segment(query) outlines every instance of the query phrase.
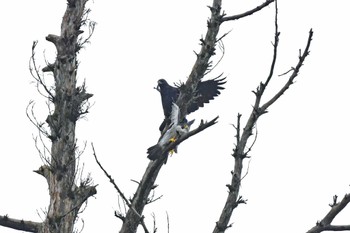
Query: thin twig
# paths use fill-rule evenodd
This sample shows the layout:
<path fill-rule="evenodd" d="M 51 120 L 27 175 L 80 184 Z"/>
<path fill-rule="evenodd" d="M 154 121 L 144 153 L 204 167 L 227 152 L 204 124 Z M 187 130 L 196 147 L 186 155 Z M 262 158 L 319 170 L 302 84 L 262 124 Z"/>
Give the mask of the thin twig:
<path fill-rule="evenodd" d="M 311 43 L 313 35 L 313 31 L 314 30 L 310 29 L 309 34 L 308 41 L 307 39 L 307 44 L 302 55 L 302 56 L 299 57 L 299 61 L 292 74 L 285 84 L 276 95 L 275 95 L 260 108 L 262 112 L 265 112 L 267 108 L 273 104 L 279 97 L 283 95 L 285 91 L 289 88 L 292 83 L 293 85 L 294 80 L 297 76 L 299 72 L 299 71 L 302 66 L 304 62 L 306 57 L 308 56 L 310 52 L 309 50 Z"/>
<path fill-rule="evenodd" d="M 91 143 L 92 148 L 94 157 L 96 162 L 112 184 L 117 191 L 120 196 L 122 197 L 123 201 L 127 204 L 130 209 L 131 205 L 129 201 L 125 196 L 124 193 L 123 193 L 115 182 L 111 175 L 106 171 L 97 158 L 97 157 L 93 143 Z"/>
<path fill-rule="evenodd" d="M 35 48 L 38 42 L 37 41 L 33 41 L 32 48 L 32 54 L 30 58 L 30 63 L 32 63 L 33 65 L 33 69 L 31 65 L 32 64 L 29 64 L 29 69 L 32 76 L 37 82 L 37 83 L 41 85 L 49 96 L 47 96 L 42 93 L 41 92 L 37 84 L 37 89 L 40 94 L 51 101 L 53 101 L 54 97 L 54 96 L 48 88 L 44 81 L 39 73 L 39 69 L 36 64 L 35 59 Z M 34 69 L 34 73 L 33 71 Z"/>
<path fill-rule="evenodd" d="M 34 101 L 30 101 L 27 106 L 26 109 L 26 115 L 27 117 L 30 121 L 39 131 L 41 133 L 47 137 L 49 138 L 49 133 L 43 128 L 44 124 L 45 123 L 39 123 L 39 122 L 35 116 L 34 111 L 35 102 Z M 31 106 L 30 113 L 31 111 L 31 117 L 29 114 L 29 107 Z"/>
<path fill-rule="evenodd" d="M 170 221 L 168 212 L 166 210 L 167 222 L 167 232 L 170 233 Z"/>
<path fill-rule="evenodd" d="M 275 34 L 273 46 L 273 57 L 270 69 L 270 72 L 267 78 L 267 79 L 264 84 L 265 88 L 267 86 L 273 75 L 275 68 L 277 58 L 277 54 L 278 50 L 277 50 L 279 43 L 279 37 L 280 33 L 278 30 L 278 13 L 277 0 L 275 2 Z"/>
<path fill-rule="evenodd" d="M 112 184 L 122 198 L 124 202 L 129 208 L 133 210 L 135 214 L 139 217 L 140 221 L 141 224 L 144 229 L 145 233 L 149 233 L 143 219 L 144 219 L 144 216 L 141 216 L 133 207 L 129 201 L 125 196 L 109 173 L 105 170 L 97 158 L 97 157 L 93 143 L 91 143 L 92 148 L 94 157 L 96 162 Z"/>
<path fill-rule="evenodd" d="M 157 231 L 156 222 L 156 218 L 154 213 L 151 214 L 153 221 L 153 233 L 156 233 Z"/>

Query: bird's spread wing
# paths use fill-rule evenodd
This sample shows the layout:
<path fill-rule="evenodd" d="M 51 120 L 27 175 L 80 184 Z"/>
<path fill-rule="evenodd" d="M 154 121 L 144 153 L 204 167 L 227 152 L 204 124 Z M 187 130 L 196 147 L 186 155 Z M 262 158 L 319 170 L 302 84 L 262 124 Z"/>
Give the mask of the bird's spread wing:
<path fill-rule="evenodd" d="M 217 78 L 201 82 L 198 83 L 196 96 L 193 103 L 188 107 L 188 113 L 190 113 L 196 111 L 199 107 L 203 107 L 205 103 L 209 103 L 209 101 L 215 99 L 213 98 L 217 96 L 220 94 L 220 90 L 226 89 L 222 86 L 222 85 L 226 83 L 225 78 L 220 78 L 221 76 L 217 77 Z"/>
<path fill-rule="evenodd" d="M 174 87 L 170 85 L 163 79 L 158 80 L 158 85 L 156 89 L 160 92 L 161 96 L 163 109 L 165 118 L 159 128 L 162 133 L 166 125 L 171 124 L 174 120 L 173 116 L 176 116 L 176 120 L 178 121 L 179 116 L 178 112 L 179 112 L 178 106 L 173 105 L 177 100 L 180 93 L 180 89 L 179 86 Z M 220 91 L 224 89 L 223 84 L 226 84 L 225 78 L 221 78 L 221 74 L 220 76 L 214 79 L 209 80 L 198 83 L 195 93 L 194 99 L 190 106 L 188 106 L 187 113 L 189 114 L 199 109 L 199 107 L 203 107 L 205 103 L 209 103 L 209 101 L 213 99 L 220 94 Z M 177 114 L 173 115 L 173 107 L 177 108 Z M 179 123 L 177 121 L 177 126 Z"/>

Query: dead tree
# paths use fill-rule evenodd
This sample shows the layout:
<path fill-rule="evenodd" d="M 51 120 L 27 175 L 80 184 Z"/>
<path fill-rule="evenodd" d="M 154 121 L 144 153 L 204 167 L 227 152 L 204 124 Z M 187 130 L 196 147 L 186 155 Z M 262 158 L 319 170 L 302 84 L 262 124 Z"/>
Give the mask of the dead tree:
<path fill-rule="evenodd" d="M 224 22 L 236 20 L 250 15 L 259 11 L 273 2 L 273 0 L 268 0 L 256 8 L 239 15 L 231 16 L 226 16 L 221 9 L 221 0 L 214 0 L 212 6 L 210 6 L 211 16 L 207 23 L 207 32 L 205 38 L 200 39 L 201 45 L 201 49 L 199 53 L 196 53 L 197 59 L 185 84 L 182 86 L 178 100 L 176 101 L 176 105 L 180 107 L 181 119 L 185 118 L 187 114 L 187 106 L 189 106 L 195 98 L 194 93 L 199 82 L 207 73 L 212 66 L 211 58 L 215 53 L 217 43 L 222 40 L 225 35 L 219 38 L 218 37 L 220 27 Z M 127 200 L 122 192 L 108 173 L 103 168 L 95 156 L 96 160 L 115 187 L 129 209 L 124 216 L 116 213 L 116 216 L 122 220 L 123 224 L 120 231 L 122 233 L 131 233 L 136 232 L 139 225 L 141 224 L 145 232 L 149 232 L 143 221 L 144 217 L 142 214 L 146 204 L 153 201 L 153 200 L 149 198 L 150 193 L 155 187 L 155 182 L 159 172 L 167 158 L 167 156 L 162 156 L 158 159 L 150 162 L 142 178 L 134 195 L 131 200 Z M 174 142 L 163 148 L 160 154 L 164 155 L 177 146 L 182 142 L 190 137 L 215 124 L 218 118 L 217 117 L 208 122 L 201 121 L 201 124 L 195 129 L 181 136 Z M 222 230 L 228 227 L 222 226 Z M 250 126 L 253 127 L 254 123 Z M 231 216 L 232 212 L 229 215 Z"/>
<path fill-rule="evenodd" d="M 91 178 L 82 179 L 78 185 L 77 180 L 77 140 L 75 134 L 76 121 L 83 115 L 87 113 L 88 107 L 87 101 L 93 95 L 86 92 L 84 85 L 77 87 L 77 71 L 78 67 L 77 54 L 80 49 L 87 40 L 82 40 L 80 36 L 83 32 L 80 27 L 86 24 L 87 16 L 88 11 L 84 8 L 87 0 L 68 0 L 66 10 L 62 20 L 60 36 L 49 34 L 46 39 L 55 45 L 57 52 L 56 60 L 42 69 L 43 73 L 48 72 L 53 73 L 54 83 L 52 87 L 46 84 L 43 74 L 39 70 L 34 58 L 34 51 L 36 42 L 33 43 L 31 62 L 31 73 L 38 85 L 38 91 L 48 99 L 49 105 L 53 107 L 46 120 L 48 127 L 46 131 L 46 124 L 38 121 L 34 115 L 27 114 L 39 131 L 41 142 L 44 142 L 42 137 L 46 136 L 51 141 L 51 148 L 45 147 L 49 156 L 45 156 L 41 153 L 42 158 L 46 162 L 36 172 L 44 177 L 48 184 L 50 201 L 44 222 L 35 222 L 13 219 L 6 216 L 0 216 L 0 225 L 14 229 L 31 232 L 49 233 L 69 233 L 73 232 L 75 222 L 81 206 L 88 198 L 96 193 L 96 188 L 92 184 Z"/>
<path fill-rule="evenodd" d="M 255 130 L 258 119 L 267 112 L 269 107 L 277 101 L 289 88 L 294 82 L 306 58 L 310 52 L 310 47 L 314 32 L 310 29 L 305 48 L 299 51 L 298 63 L 287 72 L 280 76 L 289 76 L 284 84 L 271 98 L 262 103 L 262 98 L 269 84 L 275 75 L 274 73 L 277 56 L 280 32 L 278 30 L 278 13 L 277 0 L 268 0 L 259 6 L 251 10 L 241 14 L 231 16 L 227 16 L 221 9 L 221 0 L 213 0 L 213 4 L 209 7 L 211 12 L 211 16 L 207 23 L 207 32 L 205 38 L 200 39 L 201 45 L 200 53 L 196 53 L 197 59 L 185 84 L 181 88 L 179 97 L 175 104 L 179 106 L 182 120 L 187 114 L 187 108 L 191 103 L 196 98 L 194 94 L 198 83 L 208 72 L 212 67 L 211 59 L 215 54 L 216 45 L 226 34 L 218 38 L 219 29 L 224 22 L 236 20 L 250 15 L 259 11 L 275 1 L 275 32 L 273 46 L 273 55 L 270 68 L 265 81 L 260 83 L 257 88 L 253 92 L 255 96 L 255 102 L 247 122 L 242 128 L 241 125 L 241 113 L 237 117 L 237 122 L 235 126 L 236 134 L 236 141 L 232 156 L 234 159 L 234 170 L 231 172 L 232 176 L 231 183 L 227 185 L 228 191 L 227 199 L 219 218 L 214 227 L 213 232 L 218 233 L 226 232 L 227 228 L 233 226 L 229 222 L 235 208 L 241 204 L 247 202 L 239 194 L 242 179 L 243 163 L 251 150 L 257 138 L 257 134 Z M 195 129 L 179 137 L 176 141 L 172 141 L 168 146 L 163 148 L 159 154 L 163 155 L 159 159 L 150 162 L 142 178 L 134 195 L 131 200 L 127 199 L 121 190 L 96 158 L 95 150 L 94 154 L 97 162 L 117 191 L 129 209 L 125 215 L 116 212 L 115 216 L 122 220 L 123 224 L 120 231 L 122 233 L 135 233 L 140 224 L 146 233 L 150 232 L 145 224 L 143 215 L 142 214 L 146 204 L 155 201 L 150 193 L 156 187 L 155 182 L 159 172 L 167 158 L 167 153 L 178 146 L 182 142 L 190 137 L 215 124 L 218 118 L 217 117 L 208 122 L 201 121 L 200 125 Z M 339 231 L 349 229 L 349 225 L 335 226 L 330 224 L 335 216 L 345 207 L 350 200 L 348 193 L 340 203 L 336 202 L 336 197 L 331 210 L 322 221 L 317 223 L 309 232 L 319 232 L 327 230 Z M 254 134 L 256 136 L 249 145 L 249 140 Z M 157 228 L 155 226 L 152 232 L 156 232 Z M 164 136 L 163 134 L 159 140 Z"/>
<path fill-rule="evenodd" d="M 265 81 L 260 83 L 254 92 L 255 98 L 255 102 L 247 122 L 243 128 L 241 126 L 241 114 L 238 114 L 237 118 L 237 122 L 234 126 L 236 131 L 236 141 L 232 156 L 233 156 L 235 161 L 234 166 L 234 170 L 231 172 L 232 176 L 231 183 L 227 184 L 228 190 L 228 195 L 224 207 L 214 228 L 213 233 L 218 233 L 225 232 L 226 229 L 232 226 L 229 222 L 234 210 L 238 205 L 247 202 L 239 194 L 241 184 L 244 159 L 249 158 L 248 154 L 251 150 L 255 142 L 257 134 L 254 130 L 258 120 L 263 114 L 267 113 L 269 107 L 277 101 L 287 90 L 294 82 L 306 58 L 309 54 L 313 33 L 312 29 L 310 30 L 305 49 L 299 55 L 298 62 L 295 67 L 285 74 L 286 75 L 290 72 L 292 73 L 284 85 L 273 95 L 273 97 L 264 103 L 261 102 L 263 96 L 268 85 L 274 76 L 274 72 L 277 56 L 280 32 L 278 30 L 278 13 L 277 0 L 275 0 L 275 33 L 273 45 L 273 55 L 269 72 Z M 248 141 L 255 134 L 253 141 L 249 146 Z"/>
<path fill-rule="evenodd" d="M 339 203 L 338 200 L 338 196 L 336 195 L 333 196 L 333 202 L 328 205 L 332 208 L 331 209 L 321 221 L 317 221 L 316 225 L 310 229 L 307 233 L 319 233 L 325 231 L 350 231 L 350 225 L 333 225 L 331 224 L 335 217 L 349 204 L 350 200 L 350 193 L 347 193 Z"/>

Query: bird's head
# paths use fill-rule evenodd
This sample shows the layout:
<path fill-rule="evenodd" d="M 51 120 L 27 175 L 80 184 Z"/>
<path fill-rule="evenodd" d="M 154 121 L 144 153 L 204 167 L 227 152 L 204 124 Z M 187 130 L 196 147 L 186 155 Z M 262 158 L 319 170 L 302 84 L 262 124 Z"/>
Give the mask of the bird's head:
<path fill-rule="evenodd" d="M 159 79 L 157 83 L 157 87 L 155 89 L 159 91 L 161 91 L 161 89 L 165 86 L 169 84 L 165 81 L 167 80 L 161 79 Z"/>

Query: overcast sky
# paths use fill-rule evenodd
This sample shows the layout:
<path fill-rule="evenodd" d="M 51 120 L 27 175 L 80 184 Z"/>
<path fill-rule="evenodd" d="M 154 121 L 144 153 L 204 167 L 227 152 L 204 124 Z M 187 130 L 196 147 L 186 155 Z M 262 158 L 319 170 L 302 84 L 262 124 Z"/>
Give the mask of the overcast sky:
<path fill-rule="evenodd" d="M 350 52 L 349 5 L 347 0 L 328 1 L 297 0 L 279 2 L 279 29 L 281 33 L 276 74 L 263 100 L 267 100 L 286 81 L 287 76 L 277 77 L 297 64 L 299 51 L 305 47 L 310 27 L 315 31 L 310 53 L 294 85 L 258 121 L 258 139 L 245 165 L 245 170 L 250 160 L 249 172 L 242 182 L 241 195 L 248 200 L 247 205 L 240 205 L 231 218 L 234 226 L 226 232 L 282 232 L 305 232 L 328 212 L 333 195 L 337 194 L 341 198 L 350 191 L 349 146 L 349 56 Z M 83 177 L 90 173 L 97 187 L 97 195 L 89 199 L 87 208 L 81 216 L 85 223 L 84 232 L 118 232 L 122 223 L 112 215 L 118 209 L 118 195 L 93 159 L 90 143 L 94 143 L 99 158 L 127 196 L 132 196 L 137 186 L 131 179 L 140 180 L 148 162 L 146 149 L 156 143 L 159 136 L 158 127 L 163 118 L 159 92 L 153 89 L 160 78 L 165 78 L 170 83 L 186 80 L 195 61 L 194 51 L 199 51 L 199 40 L 206 31 L 206 20 L 211 15 L 207 7 L 212 1 L 184 1 L 130 1 L 94 0 L 87 5 L 92 11 L 89 18 L 98 23 L 91 41 L 78 55 L 80 63 L 78 74 L 80 84 L 85 80 L 89 92 L 93 94 L 91 112 L 77 124 L 78 148 L 88 145 L 80 161 L 84 166 Z M 242 123 L 246 122 L 254 100 L 252 92 L 267 76 L 272 56 L 272 42 L 274 35 L 274 7 L 272 5 L 252 16 L 233 22 L 227 22 L 221 27 L 220 35 L 230 31 L 224 40 L 225 55 L 221 63 L 206 78 L 213 78 L 222 73 L 227 77 L 226 89 L 212 102 L 188 117 L 199 123 L 201 119 L 210 120 L 219 115 L 219 123 L 183 143 L 162 169 L 157 184 L 156 195 L 164 195 L 160 200 L 147 206 L 144 214 L 150 229 L 152 221 L 151 213 L 155 214 L 159 232 L 167 232 L 166 211 L 170 218 L 170 232 L 212 232 L 227 196 L 226 184 L 230 182 L 234 161 L 231 157 L 235 132 L 232 126 L 238 113 L 243 114 Z M 41 166 L 42 162 L 35 148 L 33 138 L 39 134 L 26 117 L 25 110 L 30 100 L 34 100 L 36 117 L 44 122 L 48 113 L 45 101 L 37 92 L 28 68 L 32 42 L 39 40 L 36 52 L 37 62 L 43 67 L 45 58 L 53 63 L 55 54 L 54 46 L 44 39 L 49 34 L 59 34 L 61 21 L 66 5 L 65 1 L 32 0 L 28 1 L 6 1 L 0 5 L 1 38 L 0 98 L 2 109 L 0 116 L 1 136 L 0 178 L 1 182 L 0 215 L 40 222 L 49 203 L 48 189 L 45 179 L 33 172 Z M 256 0 L 240 1 L 225 0 L 222 7 L 228 15 L 242 13 L 262 3 Z M 350 206 L 334 220 L 334 224 L 349 224 Z M 0 232 L 10 233 L 15 231 L 0 227 Z M 52 76 L 46 75 L 47 80 L 52 80 Z M 77 228 L 81 227 L 80 219 Z"/>

